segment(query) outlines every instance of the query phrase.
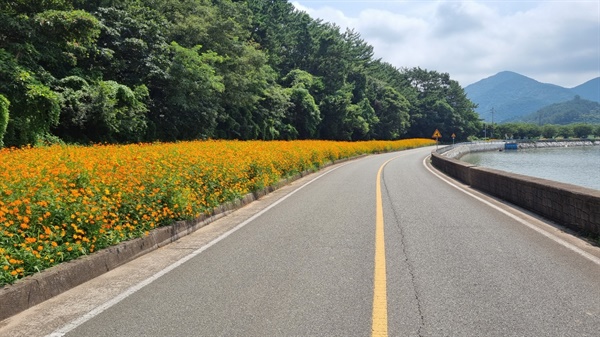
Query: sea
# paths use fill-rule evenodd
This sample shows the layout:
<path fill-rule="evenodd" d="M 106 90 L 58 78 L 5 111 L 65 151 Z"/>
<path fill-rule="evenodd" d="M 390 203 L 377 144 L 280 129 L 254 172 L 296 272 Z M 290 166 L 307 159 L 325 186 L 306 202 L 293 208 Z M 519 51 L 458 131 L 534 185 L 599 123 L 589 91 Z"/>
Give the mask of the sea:
<path fill-rule="evenodd" d="M 577 185 L 593 189 L 600 190 L 600 145 L 560 148 L 540 148 L 470 153 L 460 158 L 460 160 L 476 165 L 524 175 Z"/>

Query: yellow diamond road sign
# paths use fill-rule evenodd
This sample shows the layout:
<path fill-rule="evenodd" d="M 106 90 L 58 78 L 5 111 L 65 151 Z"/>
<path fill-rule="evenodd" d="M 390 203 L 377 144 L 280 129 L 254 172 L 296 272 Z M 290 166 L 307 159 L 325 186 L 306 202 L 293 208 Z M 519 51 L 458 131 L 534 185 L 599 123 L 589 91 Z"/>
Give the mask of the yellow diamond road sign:
<path fill-rule="evenodd" d="M 437 129 L 436 129 L 432 137 L 433 138 L 441 138 L 442 136 L 439 130 Z"/>

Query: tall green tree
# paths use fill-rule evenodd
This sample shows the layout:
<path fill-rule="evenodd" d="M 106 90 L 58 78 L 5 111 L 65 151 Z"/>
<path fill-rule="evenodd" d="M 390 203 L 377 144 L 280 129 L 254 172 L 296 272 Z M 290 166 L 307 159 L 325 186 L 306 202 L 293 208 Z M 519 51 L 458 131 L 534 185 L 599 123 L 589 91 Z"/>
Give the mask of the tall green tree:
<path fill-rule="evenodd" d="M 547 125 L 543 125 L 541 128 L 541 135 L 545 138 L 555 138 L 558 134 L 558 129 L 556 125 L 548 124 Z"/>
<path fill-rule="evenodd" d="M 171 46 L 172 62 L 167 71 L 169 76 L 164 89 L 164 113 L 158 116 L 160 129 L 159 138 L 166 140 L 189 139 L 200 139 L 214 136 L 219 114 L 219 95 L 224 89 L 223 78 L 216 73 L 215 65 L 224 59 L 213 52 L 202 52 L 202 46 L 197 46 L 191 49 L 183 47 L 174 42 Z"/>
<path fill-rule="evenodd" d="M 219 136 L 223 138 L 250 139 L 259 138 L 264 125 L 260 123 L 266 118 L 261 115 L 260 102 L 265 98 L 267 89 L 275 84 L 277 75 L 267 63 L 267 56 L 254 44 L 246 43 L 241 45 L 236 57 L 227 57 L 218 67 L 218 73 L 223 76 L 224 90 L 221 94 L 221 105 L 223 109 L 220 113 Z"/>
<path fill-rule="evenodd" d="M 4 50 L 0 48 L 0 92 L 4 94 L 11 104 L 9 110 L 10 117 L 4 137 L 4 144 L 10 146 L 19 146 L 27 144 L 32 144 L 49 133 L 51 127 L 57 125 L 60 112 L 59 96 L 43 83 L 35 73 L 19 65 L 16 58 Z"/>
<path fill-rule="evenodd" d="M 292 71 L 282 80 L 288 87 L 285 92 L 289 98 L 289 103 L 283 122 L 285 127 L 282 133 L 283 137 L 287 139 L 293 139 L 298 138 L 303 139 L 316 138 L 318 134 L 318 129 L 322 119 L 320 110 L 311 93 L 317 91 L 322 88 L 322 84 L 318 78 L 305 71 L 297 69 Z"/>
<path fill-rule="evenodd" d="M 450 79 L 449 74 L 426 70 L 419 68 L 413 68 L 402 71 L 416 95 L 410 95 L 412 108 L 411 113 L 410 128 L 407 136 L 427 138 L 431 137 L 434 130 L 438 129 L 443 134 L 450 135 L 454 133 L 459 140 L 464 140 L 470 135 L 474 134 L 481 129 L 481 124 L 474 110 L 476 106 L 467 98 L 463 90 L 456 81 Z"/>
<path fill-rule="evenodd" d="M 575 137 L 582 138 L 587 138 L 591 135 L 593 134 L 593 126 L 589 124 L 578 123 L 578 124 L 573 125 L 573 131 L 575 135 Z"/>
<path fill-rule="evenodd" d="M 1 149 L 4 145 L 3 140 L 6 130 L 8 123 L 9 116 L 8 109 L 10 103 L 7 98 L 2 95 L 0 95 L 0 147 Z"/>
<path fill-rule="evenodd" d="M 386 140 L 398 139 L 406 133 L 409 126 L 409 119 L 410 103 L 397 91 L 392 87 L 381 81 L 375 79 L 371 79 L 369 89 L 369 95 L 371 103 L 377 117 L 377 123 L 375 123 L 372 138 Z"/>

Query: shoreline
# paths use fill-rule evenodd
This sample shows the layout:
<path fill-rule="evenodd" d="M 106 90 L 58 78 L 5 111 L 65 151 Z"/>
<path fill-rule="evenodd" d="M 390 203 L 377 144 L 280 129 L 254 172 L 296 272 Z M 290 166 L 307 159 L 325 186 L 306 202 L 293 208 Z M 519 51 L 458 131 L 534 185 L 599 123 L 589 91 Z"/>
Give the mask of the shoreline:
<path fill-rule="evenodd" d="M 537 141 L 523 140 L 502 140 L 504 141 L 483 142 L 461 143 L 444 147 L 437 150 L 436 152 L 445 157 L 460 160 L 460 158 L 467 154 L 476 152 L 497 151 L 504 151 L 506 144 L 516 144 L 517 150 L 525 149 L 546 148 L 562 148 L 588 146 L 600 146 L 600 140 L 541 140 Z"/>

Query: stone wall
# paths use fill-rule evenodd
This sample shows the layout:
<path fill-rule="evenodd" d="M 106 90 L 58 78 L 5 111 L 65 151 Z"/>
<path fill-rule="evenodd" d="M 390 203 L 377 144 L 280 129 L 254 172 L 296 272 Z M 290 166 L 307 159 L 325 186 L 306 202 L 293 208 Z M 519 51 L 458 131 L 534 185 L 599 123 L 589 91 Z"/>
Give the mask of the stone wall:
<path fill-rule="evenodd" d="M 445 154 L 432 153 L 432 165 L 452 177 L 474 188 L 526 209 L 562 225 L 587 235 L 600 236 L 600 191 L 568 184 L 501 171 L 493 169 L 480 167 L 445 156 L 451 151 L 439 151 Z"/>

